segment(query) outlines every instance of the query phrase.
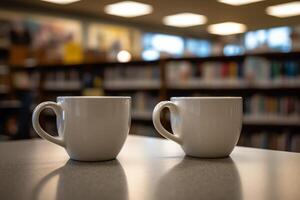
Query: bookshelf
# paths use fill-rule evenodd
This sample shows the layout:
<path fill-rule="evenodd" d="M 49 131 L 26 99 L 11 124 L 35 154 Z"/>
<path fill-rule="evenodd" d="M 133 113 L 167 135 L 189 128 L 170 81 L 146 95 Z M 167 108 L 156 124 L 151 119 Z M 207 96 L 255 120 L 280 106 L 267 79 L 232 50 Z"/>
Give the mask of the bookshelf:
<path fill-rule="evenodd" d="M 21 102 L 17 100 L 2 100 L 0 103 L 0 109 L 17 109 L 21 107 Z"/>
<path fill-rule="evenodd" d="M 299 105 L 300 79 L 299 75 L 300 67 L 300 52 L 293 52 L 291 53 L 273 53 L 251 54 L 225 57 L 221 56 L 216 56 L 204 58 L 191 58 L 169 59 L 166 68 L 167 98 L 174 96 L 242 96 L 244 100 L 244 112 L 243 129 L 239 145 L 281 150 L 295 151 L 299 151 L 299 143 L 300 112 Z"/>
<path fill-rule="evenodd" d="M 4 94 L 8 93 L 9 89 L 8 86 L 4 85 L 0 85 L 0 94 Z"/>
<path fill-rule="evenodd" d="M 132 119 L 140 120 L 151 121 L 152 119 L 152 112 L 150 111 L 143 111 L 133 110 L 132 113 Z"/>
<path fill-rule="evenodd" d="M 254 89 L 259 90 L 280 89 L 299 89 L 300 83 L 298 80 L 292 81 L 259 81 L 253 82 L 242 80 L 216 80 L 212 81 L 200 80 L 190 80 L 183 83 L 172 83 L 168 88 L 171 90 L 180 90 L 207 89 L 212 89 L 233 90 L 242 90 L 240 89 L 247 90 L 252 90 Z"/>
<path fill-rule="evenodd" d="M 160 88 L 160 81 L 158 80 L 114 80 L 112 81 L 105 81 L 104 85 L 103 86 L 105 90 L 127 90 L 142 90 L 140 89 L 147 90 L 159 90 Z"/>
<path fill-rule="evenodd" d="M 275 115 L 273 116 L 267 116 L 269 115 L 263 116 L 259 116 L 245 115 L 243 121 L 243 123 L 245 126 L 250 125 L 254 125 L 279 126 L 300 126 L 299 121 L 300 123 L 300 118 L 299 116 L 285 117 Z M 132 113 L 132 118 L 135 119 L 140 120 L 144 120 L 151 121 L 152 119 L 152 112 L 148 111 L 137 111 L 133 110 Z"/>
<path fill-rule="evenodd" d="M 265 116 L 245 115 L 243 121 L 244 124 L 247 125 L 262 125 L 281 126 L 300 126 L 300 117 L 298 116 L 290 116 L 290 117 L 274 115 L 272 116 L 267 115 Z"/>
<path fill-rule="evenodd" d="M 106 95 L 127 95 L 132 96 L 133 103 L 132 108 L 132 133 L 146 135 L 154 132 L 151 120 L 152 111 L 157 102 L 168 99 L 172 96 L 205 96 L 209 95 L 218 96 L 243 96 L 245 103 L 256 97 L 253 104 L 261 104 L 266 105 L 258 108 L 250 108 L 259 110 L 253 113 L 245 110 L 243 133 L 247 133 L 247 138 L 258 133 L 273 133 L 274 129 L 281 134 L 286 134 L 286 147 L 282 150 L 299 151 L 300 145 L 299 131 L 300 121 L 299 95 L 300 89 L 300 52 L 292 52 L 288 53 L 271 53 L 249 54 L 234 56 L 216 56 L 201 58 L 169 58 L 152 61 L 145 61 L 137 60 L 124 63 L 99 61 L 101 62 L 75 64 L 71 65 L 41 65 L 28 67 L 24 66 L 10 66 L 10 72 L 13 77 L 20 73 L 32 77 L 28 79 L 34 82 L 30 87 L 30 92 L 34 92 L 36 97 L 35 104 L 45 100 L 55 100 L 54 96 L 63 95 L 83 95 L 86 89 L 91 88 L 101 91 L 100 93 Z M 239 144 L 247 146 L 260 146 L 250 144 L 243 137 Z M 257 64 L 253 69 L 249 66 L 252 62 Z M 246 65 L 250 69 L 245 73 Z M 281 100 L 288 96 L 290 100 Z M 262 148 L 268 148 L 265 142 Z M 164 117 L 167 124 L 168 118 Z M 260 70 L 264 67 L 269 69 Z"/>

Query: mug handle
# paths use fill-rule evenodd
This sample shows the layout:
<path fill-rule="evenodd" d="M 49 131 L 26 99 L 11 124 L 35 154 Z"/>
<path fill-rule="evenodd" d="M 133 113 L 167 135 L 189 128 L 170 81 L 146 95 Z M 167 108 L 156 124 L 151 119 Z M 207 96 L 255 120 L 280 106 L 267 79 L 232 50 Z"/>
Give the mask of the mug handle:
<path fill-rule="evenodd" d="M 153 122 L 154 126 L 160 135 L 177 143 L 181 145 L 182 143 L 182 141 L 180 137 L 176 135 L 171 133 L 164 128 L 161 123 L 160 118 L 160 114 L 163 108 L 167 107 L 170 111 L 173 114 L 178 115 L 178 108 L 176 104 L 170 101 L 162 101 L 155 106 L 152 117 Z"/>
<path fill-rule="evenodd" d="M 32 120 L 33 127 L 37 133 L 37 134 L 43 138 L 60 146 L 65 147 L 64 137 L 53 137 L 42 128 L 39 122 L 39 118 L 40 114 L 45 108 L 49 108 L 53 110 L 58 118 L 59 119 L 63 118 L 62 117 L 62 109 L 61 105 L 55 102 L 48 101 L 46 102 L 41 103 L 34 109 L 33 113 Z"/>

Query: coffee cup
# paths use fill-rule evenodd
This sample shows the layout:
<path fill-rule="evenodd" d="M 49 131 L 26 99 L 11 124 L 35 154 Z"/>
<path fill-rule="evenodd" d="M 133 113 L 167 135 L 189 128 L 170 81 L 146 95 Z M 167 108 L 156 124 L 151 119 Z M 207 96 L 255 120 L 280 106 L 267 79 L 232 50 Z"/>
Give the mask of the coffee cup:
<path fill-rule="evenodd" d="M 172 97 L 170 101 L 163 101 L 157 104 L 153 112 L 153 123 L 159 134 L 168 139 L 172 140 L 180 145 L 186 154 L 186 155 L 195 157 L 210 158 L 226 157 L 232 152 L 238 141 L 242 127 L 243 112 L 242 101 L 242 97 Z M 173 134 L 166 130 L 162 125 L 160 119 L 160 114 L 163 108 L 169 108 L 170 111 L 171 121 L 170 121 Z"/>
<path fill-rule="evenodd" d="M 65 148 L 71 159 L 82 161 L 101 161 L 114 159 L 120 151 L 126 139 L 129 132 L 131 119 L 130 115 L 131 101 L 131 97 L 107 97 L 109 96 L 97 97 L 74 96 L 68 97 L 58 97 L 56 102 L 47 101 L 38 105 L 33 112 L 32 121 L 33 126 L 38 135 L 47 140 Z M 50 108 L 55 112 L 57 121 L 58 137 L 50 136 L 41 126 L 39 122 L 40 112 L 46 108 Z"/>

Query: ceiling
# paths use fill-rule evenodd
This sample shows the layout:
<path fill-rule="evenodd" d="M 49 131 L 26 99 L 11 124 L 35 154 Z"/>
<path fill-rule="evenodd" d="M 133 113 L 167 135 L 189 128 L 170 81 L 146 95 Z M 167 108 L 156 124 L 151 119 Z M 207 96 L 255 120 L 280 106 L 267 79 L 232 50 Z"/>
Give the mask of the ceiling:
<path fill-rule="evenodd" d="M 268 0 L 251 4 L 239 6 L 233 6 L 217 2 L 217 0 L 137 0 L 135 1 L 151 4 L 155 10 L 151 14 L 133 18 L 124 18 L 107 15 L 103 11 L 105 5 L 122 1 L 120 0 L 81 0 L 81 1 L 66 5 L 60 5 L 44 2 L 37 0 L 0 0 L 0 7 L 7 7 L 29 11 L 50 12 L 58 13 L 62 15 L 71 15 L 79 17 L 91 17 L 115 23 L 119 23 L 139 27 L 148 31 L 153 31 L 170 32 L 188 36 L 201 37 L 210 37 L 206 30 L 207 25 L 217 23 L 228 21 L 232 21 L 247 24 L 248 30 L 252 30 L 277 26 L 288 25 L 300 25 L 300 16 L 285 18 L 278 18 L 265 14 L 265 9 L 267 6 L 289 2 L 288 0 Z M 207 24 L 186 28 L 182 28 L 168 27 L 162 24 L 162 18 L 167 15 L 177 14 L 181 12 L 191 12 L 201 14 L 207 16 L 208 20 Z"/>

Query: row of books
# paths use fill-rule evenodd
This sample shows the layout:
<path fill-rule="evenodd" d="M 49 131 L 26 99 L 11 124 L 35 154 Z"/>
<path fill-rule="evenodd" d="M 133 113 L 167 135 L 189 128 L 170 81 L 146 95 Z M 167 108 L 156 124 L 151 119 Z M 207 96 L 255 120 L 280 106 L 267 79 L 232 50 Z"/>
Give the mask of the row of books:
<path fill-rule="evenodd" d="M 87 96 L 100 96 L 104 95 L 103 86 L 103 79 L 99 74 L 95 73 L 84 73 L 83 78 L 83 86 L 82 95 Z"/>
<path fill-rule="evenodd" d="M 81 81 L 80 75 L 78 71 L 72 71 L 66 72 L 62 71 L 59 71 L 55 72 L 50 72 L 44 75 L 43 86 L 46 89 L 80 89 L 82 84 L 82 79 Z M 33 89 L 39 87 L 41 76 L 41 74 L 37 72 L 35 73 L 18 72 L 13 75 L 13 79 L 14 85 L 16 88 L 23 89 Z"/>
<path fill-rule="evenodd" d="M 286 61 L 282 62 L 276 61 L 272 61 L 259 57 L 247 57 L 244 62 L 206 62 L 198 64 L 193 64 L 187 61 L 175 62 L 169 62 L 167 65 L 167 75 L 169 81 L 184 81 L 192 79 L 216 80 L 223 79 L 241 79 L 251 81 L 260 81 L 283 80 L 290 80 L 299 79 L 300 73 L 300 69 L 299 62 L 293 61 Z"/>
<path fill-rule="evenodd" d="M 8 76 L 1 75 L 0 73 L 0 87 L 3 86 L 4 86 L 8 85 L 8 81 L 9 81 L 7 77 Z"/>
<path fill-rule="evenodd" d="M 145 92 L 138 92 L 132 95 L 132 110 L 138 112 L 152 112 L 155 106 L 159 101 L 158 97 Z"/>
<path fill-rule="evenodd" d="M 44 88 L 49 89 L 53 88 L 72 89 L 80 89 L 81 87 L 82 81 L 80 77 L 80 73 L 78 71 L 72 70 L 70 71 L 64 71 L 50 72 L 46 74 L 45 73 Z"/>
<path fill-rule="evenodd" d="M 1 89 L 1 88 L 6 86 L 6 84 L 7 86 L 9 81 L 8 78 L 8 72 L 9 74 L 8 70 L 9 71 L 7 66 L 5 65 L 1 65 L 0 63 L 0 91 Z"/>
<path fill-rule="evenodd" d="M 300 69 L 299 62 L 297 61 L 292 61 L 294 60 L 280 62 L 280 61 L 273 60 L 271 61 L 264 58 L 258 57 L 247 57 L 243 64 L 243 68 L 241 73 L 241 77 L 244 77 L 248 79 L 267 80 L 274 79 L 278 79 L 289 78 L 287 79 L 299 78 L 300 73 Z"/>
<path fill-rule="evenodd" d="M 70 90 L 75 89 L 77 90 L 81 88 L 86 89 L 94 88 L 101 89 L 103 81 L 100 75 L 98 74 L 86 73 L 82 74 L 78 71 L 74 70 L 70 70 L 66 71 L 49 72 L 44 75 L 42 80 L 44 89 L 60 89 L 58 88 Z M 41 80 L 41 74 L 38 72 L 29 73 L 25 72 L 18 72 L 13 74 L 13 80 L 15 88 L 24 89 L 33 89 L 39 87 Z M 1 74 L 0 76 L 0 83 L 1 81 Z"/>
<path fill-rule="evenodd" d="M 300 116 L 300 98 L 295 96 L 288 96 L 280 97 L 272 96 L 268 96 L 257 94 L 250 97 L 244 99 L 244 112 L 245 114 L 254 115 L 261 115 L 294 116 Z"/>
<path fill-rule="evenodd" d="M 39 85 L 41 77 L 39 73 L 34 73 L 18 72 L 13 75 L 13 83 L 15 88 L 22 89 L 34 89 L 39 87 Z"/>
<path fill-rule="evenodd" d="M 1 65 L 0 63 L 0 75 L 5 75 L 9 73 L 9 69 L 7 65 Z"/>
<path fill-rule="evenodd" d="M 300 152 L 300 133 L 293 133 L 293 134 L 287 131 L 278 131 L 268 132 L 260 131 L 258 132 L 253 132 L 249 133 L 245 132 L 241 134 L 238 144 L 238 145 L 259 148 L 270 149 L 286 151 Z"/>
<path fill-rule="evenodd" d="M 160 70 L 158 66 L 123 66 L 121 67 L 114 67 L 106 68 L 104 73 L 104 77 L 108 80 L 119 80 L 123 79 L 127 80 L 128 79 L 134 80 L 138 79 L 141 80 L 159 80 L 160 78 Z"/>
<path fill-rule="evenodd" d="M 281 97 L 273 96 L 268 96 L 257 94 L 250 97 L 244 98 L 244 114 L 247 116 L 263 116 L 267 117 L 270 116 L 291 117 L 289 116 L 296 117 L 300 117 L 300 98 L 295 96 L 285 96 Z M 145 112 L 151 112 L 155 106 L 159 101 L 158 97 L 145 92 L 135 92 L 137 93 L 131 94 L 132 98 L 132 107 L 134 111 Z"/>

